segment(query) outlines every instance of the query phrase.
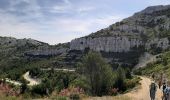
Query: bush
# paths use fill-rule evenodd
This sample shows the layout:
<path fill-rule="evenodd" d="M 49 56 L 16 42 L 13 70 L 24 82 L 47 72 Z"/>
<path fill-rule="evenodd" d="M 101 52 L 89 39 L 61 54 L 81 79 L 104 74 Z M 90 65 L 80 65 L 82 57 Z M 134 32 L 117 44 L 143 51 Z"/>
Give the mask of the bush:
<path fill-rule="evenodd" d="M 26 89 L 28 88 L 26 83 L 23 83 L 21 86 L 21 94 L 25 93 Z"/>
<path fill-rule="evenodd" d="M 64 96 L 59 96 L 52 98 L 52 100 L 68 100 L 68 98 Z"/>
<path fill-rule="evenodd" d="M 42 83 L 38 85 L 32 87 L 32 91 L 33 95 L 34 93 L 42 95 L 47 95 L 51 94 L 54 89 L 54 87 L 52 87 L 51 82 L 50 80 L 44 80 L 46 81 L 42 81 Z"/>
<path fill-rule="evenodd" d="M 142 80 L 138 77 L 134 77 L 134 78 L 130 80 L 128 78 L 125 82 L 125 85 L 127 89 L 129 89 L 134 88 L 138 83 L 139 85 L 139 81 Z"/>
<path fill-rule="evenodd" d="M 89 92 L 88 90 L 90 89 L 89 84 L 88 84 L 86 79 L 84 78 L 86 77 L 81 76 L 80 77 L 74 80 L 70 83 L 70 87 L 79 87 L 83 89 L 84 91 Z"/>
<path fill-rule="evenodd" d="M 122 92 L 126 90 L 125 81 L 126 78 L 124 69 L 122 67 L 118 67 L 117 71 L 115 72 L 117 72 L 117 76 L 115 82 L 115 87 L 119 89 L 119 92 Z"/>
<path fill-rule="evenodd" d="M 80 100 L 80 96 L 77 94 L 71 94 L 70 97 L 71 100 Z"/>
<path fill-rule="evenodd" d="M 110 90 L 109 95 L 117 95 L 118 93 L 119 88 L 118 90 L 118 88 L 114 88 Z"/>
<path fill-rule="evenodd" d="M 142 75 L 142 71 L 141 71 L 143 69 L 140 68 L 136 70 L 135 69 L 133 73 L 136 75 Z M 140 70 L 140 69 L 141 69 L 141 70 Z"/>
<path fill-rule="evenodd" d="M 132 77 L 131 70 L 128 68 L 125 69 L 126 73 L 125 71 L 126 78 L 131 79 Z"/>
<path fill-rule="evenodd" d="M 40 68 L 36 68 L 38 67 L 30 69 L 29 74 L 32 76 L 30 77 L 38 76 L 41 72 Z"/>
<path fill-rule="evenodd" d="M 32 87 L 31 93 L 34 94 L 46 95 L 46 90 L 44 85 L 42 84 L 38 85 L 36 85 Z"/>
<path fill-rule="evenodd" d="M 108 94 L 111 87 L 112 87 L 113 83 L 113 73 L 112 69 L 105 61 L 102 57 L 101 54 L 100 54 L 96 52 L 89 52 L 83 59 L 81 66 L 82 65 L 81 69 L 88 82 L 90 89 L 90 91 L 92 95 L 96 95 L 100 96 Z"/>

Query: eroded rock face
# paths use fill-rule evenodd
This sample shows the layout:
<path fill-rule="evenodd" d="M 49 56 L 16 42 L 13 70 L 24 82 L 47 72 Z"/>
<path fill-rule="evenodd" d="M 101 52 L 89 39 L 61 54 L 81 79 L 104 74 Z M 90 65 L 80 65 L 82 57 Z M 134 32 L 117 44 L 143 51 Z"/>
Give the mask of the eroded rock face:
<path fill-rule="evenodd" d="M 86 50 L 84 49 L 89 48 L 91 50 L 97 51 L 114 52 L 126 52 L 130 51 L 131 48 L 141 46 L 139 45 L 143 45 L 143 43 L 140 39 L 134 38 L 129 38 L 125 36 L 120 36 L 122 37 L 118 36 L 120 37 L 104 37 L 92 38 L 90 37 L 86 38 L 82 38 L 76 39 L 71 41 L 70 45 L 70 49 L 73 50 Z"/>
<path fill-rule="evenodd" d="M 156 38 L 154 39 L 150 41 L 149 40 L 147 44 L 146 42 L 146 48 L 149 49 L 150 49 L 152 45 L 156 45 L 155 46 L 163 49 L 164 50 L 168 48 L 169 46 L 169 42 L 168 38 L 162 38 L 160 39 Z"/>
<path fill-rule="evenodd" d="M 129 51 L 134 47 L 144 46 L 146 49 L 150 49 L 152 45 L 156 45 L 156 47 L 159 47 L 163 49 L 163 50 L 168 48 L 169 46 L 169 42 L 168 38 L 164 38 L 160 39 L 156 38 L 157 39 L 150 40 L 145 43 L 140 39 L 138 38 L 131 38 L 124 36 L 120 36 L 118 37 L 104 37 L 92 38 L 90 37 L 86 38 L 82 37 L 84 38 L 79 38 L 71 41 L 70 46 L 70 50 L 82 50 L 80 51 L 87 49 L 85 48 L 89 48 L 91 50 L 96 51 L 113 52 L 127 52 Z"/>

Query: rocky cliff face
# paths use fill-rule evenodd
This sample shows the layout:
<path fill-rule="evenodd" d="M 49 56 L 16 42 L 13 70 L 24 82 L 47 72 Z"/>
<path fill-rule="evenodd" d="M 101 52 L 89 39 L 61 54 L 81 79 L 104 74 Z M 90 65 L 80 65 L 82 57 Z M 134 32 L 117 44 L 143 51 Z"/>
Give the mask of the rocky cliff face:
<path fill-rule="evenodd" d="M 137 47 L 142 46 L 146 48 L 144 49 L 151 49 L 153 45 L 157 48 L 161 48 L 164 50 L 168 48 L 169 48 L 169 39 L 168 39 L 170 35 L 170 5 L 164 6 L 160 5 L 162 6 L 156 6 L 148 7 L 142 11 L 134 14 L 133 16 L 125 19 L 121 21 L 109 26 L 109 27 L 96 32 L 89 35 L 85 37 L 79 38 L 71 41 L 70 45 L 70 49 L 73 50 L 84 50 L 88 48 L 95 51 L 114 52 L 127 52 L 131 51 L 133 47 Z"/>
<path fill-rule="evenodd" d="M 164 50 L 167 50 L 165 49 L 169 48 L 170 44 L 170 42 L 168 38 L 164 38 L 158 39 L 160 38 L 155 38 L 155 39 L 148 41 L 145 46 L 147 49 L 152 49 L 150 48 L 154 45 L 158 48 L 160 48 Z"/>
<path fill-rule="evenodd" d="M 142 40 L 141 40 L 137 38 L 129 38 L 125 36 L 116 36 L 118 37 L 114 36 L 116 37 L 104 37 L 92 38 L 90 37 L 86 38 L 82 38 L 76 39 L 72 41 L 71 40 L 70 49 L 73 50 L 86 50 L 84 49 L 88 48 L 94 51 L 98 51 L 113 52 L 126 52 L 130 51 L 130 49 L 136 46 L 137 47 L 141 45 L 143 45 L 143 44 Z"/>
<path fill-rule="evenodd" d="M 121 36 L 117 37 L 106 37 L 90 38 L 92 37 L 86 38 L 82 38 L 76 39 L 71 41 L 70 45 L 70 49 L 73 50 L 82 50 L 82 51 L 88 48 L 91 50 L 95 51 L 114 52 L 128 52 L 134 48 L 134 47 L 138 47 L 141 46 L 145 47 L 146 50 L 151 49 L 151 48 L 154 44 L 156 48 L 162 48 L 164 50 L 170 47 L 168 38 L 160 38 L 162 39 L 156 38 L 152 40 L 148 40 L 145 44 L 145 42 L 138 38 L 129 38 L 125 36 L 119 37 Z"/>

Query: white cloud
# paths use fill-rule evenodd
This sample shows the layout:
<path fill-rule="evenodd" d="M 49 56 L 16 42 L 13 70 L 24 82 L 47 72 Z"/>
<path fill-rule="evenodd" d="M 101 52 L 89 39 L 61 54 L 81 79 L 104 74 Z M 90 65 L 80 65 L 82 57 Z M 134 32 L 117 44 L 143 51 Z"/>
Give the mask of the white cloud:
<path fill-rule="evenodd" d="M 82 13 L 91 11 L 95 9 L 94 5 L 93 7 L 91 6 L 80 6 L 72 4 L 71 2 L 67 0 L 62 0 L 65 2 L 61 4 L 56 4 L 56 6 L 50 8 L 53 8 L 49 10 L 51 11 L 49 12 L 56 13 Z"/>
<path fill-rule="evenodd" d="M 125 17 L 123 16 L 105 16 L 107 17 L 100 18 L 80 19 L 76 19 L 66 18 L 58 19 L 54 21 L 47 23 L 52 27 L 58 32 L 56 33 L 64 33 L 73 34 L 77 34 L 77 33 L 82 35 L 89 34 L 92 32 L 94 32 L 98 30 L 98 29 L 105 28 L 111 24 L 112 24 L 123 19 Z"/>
<path fill-rule="evenodd" d="M 67 13 L 71 12 L 73 8 L 72 3 L 68 0 L 63 0 L 63 3 L 59 4 L 56 4 L 56 6 L 50 7 L 49 11 L 52 13 Z"/>
<path fill-rule="evenodd" d="M 95 7 L 88 6 L 86 7 L 75 7 L 71 5 L 57 5 L 53 7 L 50 11 L 52 13 L 83 13 L 91 11 L 95 9 Z"/>
<path fill-rule="evenodd" d="M 37 4 L 36 0 L 17 0 L 14 2 L 15 1 L 10 1 L 10 7 L 9 5 L 8 9 L 2 10 L 0 10 L 0 35 L 3 36 L 11 36 L 19 38 L 35 38 L 37 33 L 41 32 L 41 28 L 39 24 L 35 22 L 30 20 L 30 19 L 35 18 L 39 18 L 43 17 L 43 16 L 40 10 L 40 6 Z M 22 3 L 20 2 L 24 2 L 28 3 L 26 7 L 19 9 L 15 7 L 16 5 Z M 14 13 L 19 12 L 18 11 L 26 14 L 26 16 L 17 15 Z M 12 11 L 13 13 L 11 13 Z M 40 18 L 39 20 L 41 20 Z"/>
<path fill-rule="evenodd" d="M 10 14 L 6 13 L 0 13 L 0 35 L 3 36 L 11 36 L 19 38 L 26 38 L 33 37 L 34 35 L 33 33 L 40 31 L 39 30 L 36 24 L 32 22 L 21 22 L 19 18 Z"/>
<path fill-rule="evenodd" d="M 72 9 L 70 5 L 57 5 L 55 6 L 51 9 L 50 10 L 51 13 L 69 13 L 69 9 Z"/>
<path fill-rule="evenodd" d="M 50 31 L 54 32 L 47 35 L 43 35 L 39 38 L 43 41 L 47 41 L 52 44 L 68 42 L 72 40 L 73 39 L 87 35 L 100 29 L 105 28 L 110 25 L 118 21 L 119 21 L 125 17 L 123 16 L 109 16 L 108 14 L 108 16 L 100 18 L 86 19 L 78 19 L 64 18 L 56 20 L 46 23 L 50 28 L 51 26 L 51 30 Z"/>
<path fill-rule="evenodd" d="M 87 6 L 89 7 L 81 7 L 76 9 L 78 13 L 81 13 L 91 11 L 95 9 L 95 7 Z"/>

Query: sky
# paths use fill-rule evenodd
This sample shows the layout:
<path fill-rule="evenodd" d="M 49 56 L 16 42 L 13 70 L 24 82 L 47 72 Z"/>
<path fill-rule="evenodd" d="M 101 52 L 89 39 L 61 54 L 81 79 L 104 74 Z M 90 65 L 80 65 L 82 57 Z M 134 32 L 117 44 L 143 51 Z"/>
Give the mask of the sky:
<path fill-rule="evenodd" d="M 114 23 L 120 21 L 125 18 L 133 15 L 134 13 L 142 10 L 149 6 L 160 5 L 165 5 L 170 4 L 170 0 L 0 0 L 0 36 L 8 36 L 18 38 L 30 38 L 45 42 L 51 44 L 56 44 L 60 43 L 69 42 L 73 39 L 78 38 L 84 36 L 101 29 L 105 28 Z"/>

